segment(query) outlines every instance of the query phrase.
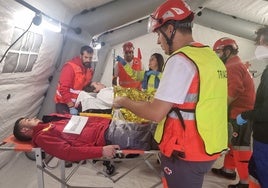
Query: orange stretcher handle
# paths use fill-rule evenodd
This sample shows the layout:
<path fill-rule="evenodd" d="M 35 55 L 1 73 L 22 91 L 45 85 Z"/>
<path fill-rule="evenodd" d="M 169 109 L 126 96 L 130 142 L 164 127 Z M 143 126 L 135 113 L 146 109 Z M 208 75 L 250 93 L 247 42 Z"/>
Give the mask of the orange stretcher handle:
<path fill-rule="evenodd" d="M 32 151 L 33 147 L 33 146 L 29 140 L 29 142 L 25 142 L 19 141 L 13 136 L 15 135 L 10 135 L 10 136 L 4 139 L 3 142 L 8 143 L 10 143 L 14 145 L 13 149 L 16 151 L 22 151 L 27 152 Z"/>

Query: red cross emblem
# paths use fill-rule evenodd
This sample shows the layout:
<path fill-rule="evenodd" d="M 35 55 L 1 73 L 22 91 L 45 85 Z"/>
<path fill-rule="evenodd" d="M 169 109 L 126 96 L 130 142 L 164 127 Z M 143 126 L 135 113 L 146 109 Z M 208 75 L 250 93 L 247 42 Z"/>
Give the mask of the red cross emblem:
<path fill-rule="evenodd" d="M 166 167 L 164 167 L 164 171 L 167 175 L 171 175 L 172 174 L 172 170 L 170 168 Z"/>

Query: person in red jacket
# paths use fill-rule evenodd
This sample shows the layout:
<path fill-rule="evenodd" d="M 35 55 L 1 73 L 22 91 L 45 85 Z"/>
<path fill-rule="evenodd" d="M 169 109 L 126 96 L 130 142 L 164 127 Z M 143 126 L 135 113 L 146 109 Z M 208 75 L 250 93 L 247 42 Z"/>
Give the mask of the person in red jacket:
<path fill-rule="evenodd" d="M 67 133 L 63 132 L 63 130 L 70 119 L 70 115 L 61 115 L 58 114 L 50 116 L 44 116 L 42 121 L 38 119 L 34 118 L 19 118 L 16 122 L 13 131 L 14 136 L 21 141 L 28 141 L 32 140 L 33 145 L 40 147 L 47 153 L 58 158 L 69 161 L 78 161 L 93 158 L 107 157 L 110 158 L 114 157 L 116 153 L 116 149 L 120 149 L 118 145 L 106 145 L 105 133 L 109 126 L 110 119 L 98 117 L 90 117 L 87 122 L 85 126 L 80 134 L 75 134 Z"/>
<path fill-rule="evenodd" d="M 128 75 L 124 69 L 123 65 L 121 63 L 117 62 L 117 65 L 116 63 L 114 69 L 114 73 L 113 84 L 116 85 L 120 84 L 119 85 L 126 88 L 132 88 L 141 89 L 141 81 L 137 81 L 133 79 Z M 125 62 L 130 64 L 130 65 L 133 70 L 140 71 L 144 68 L 142 68 L 142 63 L 140 59 L 136 57 L 134 57 L 134 48 L 133 43 L 129 42 L 126 42 L 123 46 L 124 58 Z M 117 84 L 117 78 L 119 78 L 119 82 Z"/>
<path fill-rule="evenodd" d="M 56 112 L 62 114 L 69 113 L 73 115 L 77 115 L 79 110 L 75 107 L 75 103 L 79 93 L 83 88 L 91 82 L 93 75 L 93 70 L 91 66 L 93 55 L 93 49 L 89 46 L 82 46 L 80 52 L 80 56 L 75 57 L 69 61 L 65 63 L 61 71 L 61 72 L 56 92 L 55 97 L 56 108 Z"/>
<path fill-rule="evenodd" d="M 216 41 L 214 45 L 213 49 L 218 55 L 221 59 L 225 65 L 227 70 L 228 88 L 228 105 L 229 117 L 228 115 L 229 123 L 228 127 L 229 131 L 229 136 L 231 140 L 229 144 L 230 150 L 225 156 L 224 163 L 223 167 L 219 169 L 215 168 L 212 168 L 212 172 L 217 175 L 228 179 L 235 180 L 236 178 L 236 174 L 235 170 L 236 168 L 239 175 L 240 180 L 237 184 L 233 185 L 229 185 L 228 188 L 248 188 L 248 180 L 249 176 L 248 171 L 248 164 L 251 154 L 252 154 L 250 146 L 251 134 L 251 126 L 249 122 L 244 124 L 244 126 L 241 126 L 236 123 L 236 119 L 237 115 L 244 111 L 248 110 L 252 110 L 254 106 L 255 96 L 255 92 L 254 83 L 252 77 L 246 67 L 242 62 L 238 55 L 238 46 L 234 39 L 229 38 L 225 37 Z"/>

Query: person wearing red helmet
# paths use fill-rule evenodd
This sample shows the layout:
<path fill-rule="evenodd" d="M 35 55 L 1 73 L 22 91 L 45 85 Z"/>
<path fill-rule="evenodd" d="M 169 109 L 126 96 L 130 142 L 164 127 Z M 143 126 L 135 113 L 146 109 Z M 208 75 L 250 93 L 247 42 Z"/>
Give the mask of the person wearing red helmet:
<path fill-rule="evenodd" d="M 248 180 L 249 176 L 248 171 L 248 163 L 252 152 L 250 147 L 251 133 L 251 126 L 250 122 L 244 123 L 243 127 L 236 123 L 236 119 L 237 115 L 244 111 L 252 110 L 254 106 L 255 96 L 255 92 L 254 83 L 252 77 L 246 67 L 242 62 L 238 55 L 238 47 L 237 43 L 232 39 L 227 37 L 223 37 L 216 41 L 213 47 L 213 49 L 218 55 L 222 60 L 225 65 L 227 70 L 228 80 L 228 119 L 229 139 L 230 137 L 229 146 L 230 150 L 228 152 L 225 156 L 224 163 L 223 167 L 219 169 L 215 168 L 212 168 L 212 172 L 217 175 L 228 179 L 235 180 L 236 178 L 236 174 L 235 170 L 236 168 L 239 175 L 240 180 L 238 184 L 233 185 L 229 185 L 228 188 L 248 188 Z"/>
<path fill-rule="evenodd" d="M 158 7 L 151 16 L 149 23 L 149 29 L 157 34 L 157 42 L 166 54 L 170 56 L 164 66 L 163 73 L 159 86 L 152 102 L 138 101 L 134 101 L 126 97 L 116 97 L 113 104 L 115 108 L 123 107 L 128 109 L 139 116 L 159 123 L 156 130 L 154 138 L 158 142 L 161 153 L 161 166 L 164 177 L 162 178 L 164 187 L 175 188 L 201 188 L 204 180 L 204 176 L 211 168 L 213 164 L 223 150 L 227 150 L 227 143 L 228 135 L 226 126 L 227 124 L 227 75 L 225 66 L 219 58 L 211 48 L 200 43 L 194 41 L 192 35 L 192 23 L 194 15 L 187 4 L 179 0 L 168 0 Z"/>
<path fill-rule="evenodd" d="M 133 79 L 126 73 L 122 64 L 117 62 L 117 63 L 114 68 L 114 73 L 113 84 L 116 85 L 117 85 L 116 79 L 118 76 L 119 80 L 118 84 L 123 87 L 128 88 L 132 88 L 141 89 L 141 82 Z M 133 43 L 129 42 L 126 42 L 123 46 L 124 58 L 124 62 L 129 63 L 129 64 L 133 70 L 137 71 L 141 71 L 143 69 L 142 67 L 142 63 L 140 59 L 136 57 L 134 57 L 134 48 Z"/>

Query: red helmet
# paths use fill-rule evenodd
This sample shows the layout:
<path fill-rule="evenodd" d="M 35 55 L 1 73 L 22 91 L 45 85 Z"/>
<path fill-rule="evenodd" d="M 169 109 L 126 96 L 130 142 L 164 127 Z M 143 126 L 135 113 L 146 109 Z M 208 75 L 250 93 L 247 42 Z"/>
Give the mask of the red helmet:
<path fill-rule="evenodd" d="M 153 31 L 153 32 L 158 28 L 160 27 L 168 21 L 171 20 L 178 20 L 176 21 L 182 20 L 188 17 L 193 12 L 189 9 L 191 8 L 182 0 L 167 0 L 167 1 L 158 7 L 150 17 L 148 25 L 148 31 Z"/>
<path fill-rule="evenodd" d="M 222 50 L 227 46 L 231 46 L 233 50 L 237 50 L 238 48 L 238 46 L 236 42 L 234 42 L 236 41 L 232 39 L 227 37 L 224 37 L 216 41 L 213 47 L 214 52 L 215 51 L 218 50 Z"/>
<path fill-rule="evenodd" d="M 134 49 L 133 43 L 129 42 L 126 42 L 123 46 L 123 51 L 126 52 L 131 52 L 132 51 L 133 53 Z"/>

